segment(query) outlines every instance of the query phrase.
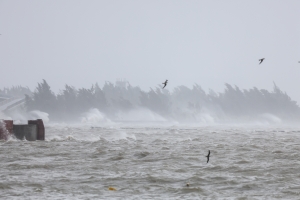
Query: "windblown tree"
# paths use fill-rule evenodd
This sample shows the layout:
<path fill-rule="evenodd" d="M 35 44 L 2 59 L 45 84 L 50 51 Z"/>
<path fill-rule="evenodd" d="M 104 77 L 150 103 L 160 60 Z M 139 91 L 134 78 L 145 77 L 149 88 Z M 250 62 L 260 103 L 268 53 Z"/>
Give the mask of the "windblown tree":
<path fill-rule="evenodd" d="M 284 92 L 281 91 L 278 86 L 274 83 L 273 92 L 271 96 L 272 100 L 270 101 L 272 102 L 271 106 L 271 110 L 275 109 L 276 107 L 276 112 L 275 114 L 279 115 L 283 115 L 286 117 L 292 117 L 299 116 L 299 112 L 300 110 L 298 106 L 296 101 L 292 101 L 290 97 Z"/>
<path fill-rule="evenodd" d="M 145 107 L 161 115 L 166 116 L 170 115 L 171 109 L 171 102 L 170 93 L 165 89 L 161 90 L 161 89 L 157 87 L 155 91 L 151 88 L 149 92 L 148 93 L 142 92 L 140 98 L 141 106 Z"/>
<path fill-rule="evenodd" d="M 97 82 L 95 85 L 94 91 L 94 95 L 95 107 L 99 109 L 100 111 L 104 111 L 107 109 L 108 103 L 107 105 L 107 100 L 106 100 L 104 92 L 102 91 Z"/>
<path fill-rule="evenodd" d="M 33 93 L 33 95 L 31 98 L 28 94 L 26 97 L 26 105 L 29 111 L 30 110 L 40 110 L 48 113 L 51 114 L 55 113 L 57 110 L 57 102 L 56 95 L 51 91 L 50 87 L 47 82 L 43 79 L 43 81 L 42 83 L 38 83 L 38 85 Z"/>
<path fill-rule="evenodd" d="M 97 83 L 88 89 L 84 88 L 77 89 L 68 85 L 56 96 L 51 90 L 47 82 L 44 79 L 43 82 L 38 84 L 36 89 L 32 95 L 26 95 L 26 104 L 27 110 L 40 110 L 49 113 L 51 119 L 62 119 L 77 118 L 92 108 L 96 108 L 113 119 L 120 112 L 125 112 L 142 107 L 146 108 L 160 115 L 170 119 L 180 120 L 197 120 L 199 115 L 207 114 L 220 121 L 228 119 L 241 119 L 245 120 L 257 117 L 265 113 L 272 114 L 284 119 L 298 119 L 300 116 L 300 109 L 296 102 L 292 100 L 285 92 L 282 92 L 274 83 L 274 88 L 272 92 L 262 89 L 260 90 L 255 87 L 248 90 L 241 90 L 236 86 L 234 87 L 226 83 L 224 92 L 216 94 L 213 90 L 209 90 L 208 94 L 197 84 L 191 89 L 185 86 L 176 87 L 171 94 L 168 89 L 161 89 L 159 86 L 154 89 L 150 88 L 148 92 L 143 91 L 138 87 L 133 87 L 129 84 L 113 84 L 109 82 L 105 83 L 102 90 Z"/>
<path fill-rule="evenodd" d="M 77 95 L 77 91 L 74 87 L 67 85 L 65 85 L 65 89 L 59 94 L 57 96 L 58 109 L 59 109 L 62 116 L 60 117 L 63 119 L 67 119 L 73 116 L 78 115 L 79 111 L 78 112 Z"/>
<path fill-rule="evenodd" d="M 17 86 L 13 86 L 10 88 L 3 88 L 3 90 L 0 89 L 0 96 L 15 97 L 24 97 L 24 95 L 30 95 L 32 94 L 31 90 L 27 87 Z"/>

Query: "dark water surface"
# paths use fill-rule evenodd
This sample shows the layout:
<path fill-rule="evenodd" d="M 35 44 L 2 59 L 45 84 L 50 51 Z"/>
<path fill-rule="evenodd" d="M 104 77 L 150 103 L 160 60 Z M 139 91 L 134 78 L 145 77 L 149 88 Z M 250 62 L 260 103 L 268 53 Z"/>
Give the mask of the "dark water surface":
<path fill-rule="evenodd" d="M 300 128 L 266 127 L 258 127 L 214 126 L 206 127 L 174 126 L 131 126 L 127 125 L 99 127 L 62 125 L 48 125 L 46 129 L 46 141 L 29 142 L 12 139 L 8 141 L 0 141 L 0 199 L 7 199 L 206 199 L 300 199 Z M 206 156 L 209 149 L 211 153 L 210 162 L 206 164 Z M 109 187 L 114 187 L 116 191 L 109 190 Z M 189 188 L 185 185 L 189 183 Z"/>

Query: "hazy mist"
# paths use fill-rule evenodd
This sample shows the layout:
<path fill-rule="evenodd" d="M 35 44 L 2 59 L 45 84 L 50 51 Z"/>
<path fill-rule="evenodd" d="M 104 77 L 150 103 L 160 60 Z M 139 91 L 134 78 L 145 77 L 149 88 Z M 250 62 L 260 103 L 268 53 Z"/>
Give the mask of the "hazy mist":
<path fill-rule="evenodd" d="M 243 89 L 226 83 L 223 92 L 217 93 L 214 90 L 204 91 L 201 86 L 196 84 L 191 88 L 182 85 L 175 87 L 172 92 L 166 88 L 162 90 L 162 85 L 158 85 L 148 91 L 144 91 L 137 86 L 133 86 L 127 81 L 117 81 L 116 83 L 106 82 L 101 86 L 97 83 L 88 88 L 77 88 L 67 85 L 56 94 L 52 91 L 51 87 L 45 79 L 40 83 L 38 83 L 36 89 L 32 92 L 27 88 L 21 86 L 1 89 L 0 92 L 0 97 L 5 98 L 19 98 L 25 95 L 25 102 L 18 105 L 13 104 L 0 112 L 0 118 L 11 119 L 21 122 L 30 119 L 42 118 L 46 122 L 83 123 L 99 125 L 114 122 L 161 122 L 184 123 L 195 123 L 207 125 L 220 124 L 233 124 L 244 123 L 267 124 L 277 124 L 295 122 L 299 121 L 300 117 L 300 108 L 295 100 L 294 101 L 274 83 L 272 91 L 257 88 Z"/>
<path fill-rule="evenodd" d="M 16 85 L 28 86 L 32 91 L 36 87 L 36 83 L 43 79 L 47 80 L 54 92 L 58 93 L 60 89 L 69 84 L 77 88 L 88 88 L 94 83 L 114 82 L 117 78 L 125 78 L 133 85 L 137 85 L 142 89 L 146 91 L 168 79 L 169 83 L 168 88 L 171 90 L 180 85 L 184 85 L 190 88 L 196 83 L 200 85 L 207 91 L 211 88 L 218 92 L 222 92 L 226 83 L 237 85 L 241 88 L 251 88 L 255 87 L 273 90 L 273 80 L 296 101 L 300 101 L 299 79 L 300 73 L 300 28 L 299 24 L 300 14 L 300 1 L 296 0 L 280 1 L 274 0 L 230 1 L 91 1 L 66 0 L 62 1 L 36 1 L 0 0 L 0 88 Z M 259 58 L 266 58 L 262 65 L 257 64 Z"/>

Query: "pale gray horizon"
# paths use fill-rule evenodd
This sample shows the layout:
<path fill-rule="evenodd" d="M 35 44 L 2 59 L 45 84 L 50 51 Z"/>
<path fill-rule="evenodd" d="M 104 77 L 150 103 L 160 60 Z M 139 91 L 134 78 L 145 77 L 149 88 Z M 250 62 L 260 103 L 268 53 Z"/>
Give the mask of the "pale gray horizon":
<path fill-rule="evenodd" d="M 0 0 L 0 88 L 19 85 L 26 86 L 33 90 L 44 78 L 55 93 L 64 88 L 65 84 L 86 88 L 97 82 L 102 87 L 105 81 L 115 82 L 118 78 L 126 79 L 134 86 L 138 86 L 147 91 L 168 79 L 169 81 L 167 88 L 171 91 L 176 86 L 184 85 L 190 87 L 197 82 L 206 92 L 210 88 L 218 92 L 224 91 L 224 83 L 235 85 L 242 89 L 258 88 L 272 90 L 274 82 L 294 100 L 300 103 L 300 90 L 299 86 L 300 68 L 300 28 L 299 24 L 300 14 L 300 1 L 295 0 L 281 1 L 274 0 L 234 1 L 78 1 L 14 1 Z M 265 58 L 264 62 L 259 65 L 259 58 Z"/>

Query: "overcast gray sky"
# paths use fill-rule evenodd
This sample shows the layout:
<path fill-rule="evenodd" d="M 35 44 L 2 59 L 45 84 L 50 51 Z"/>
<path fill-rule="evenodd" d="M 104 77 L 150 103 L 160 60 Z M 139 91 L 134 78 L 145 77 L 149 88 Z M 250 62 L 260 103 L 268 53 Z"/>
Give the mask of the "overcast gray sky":
<path fill-rule="evenodd" d="M 224 83 L 234 84 L 243 89 L 255 87 L 271 90 L 274 82 L 294 99 L 300 102 L 300 28 L 300 0 L 254 0 L 248 1 L 234 0 L 170 1 L 166 0 L 132 1 L 98 1 L 66 0 L 48 1 L 32 0 L 28 1 L 0 0 L 0 88 L 16 85 L 27 86 L 32 89 L 45 78 L 56 93 L 67 84 L 77 87 L 89 87 L 97 81 L 101 87 L 105 81 L 115 82 L 116 78 L 124 78 L 134 86 L 139 86 L 146 91 L 168 79 L 169 83 L 168 88 L 172 90 L 174 86 L 185 85 L 191 88 L 194 83 L 201 85 L 206 91 L 210 88 L 218 92 L 224 90 Z M 262 65 L 257 64 L 259 58 L 266 58 Z"/>

